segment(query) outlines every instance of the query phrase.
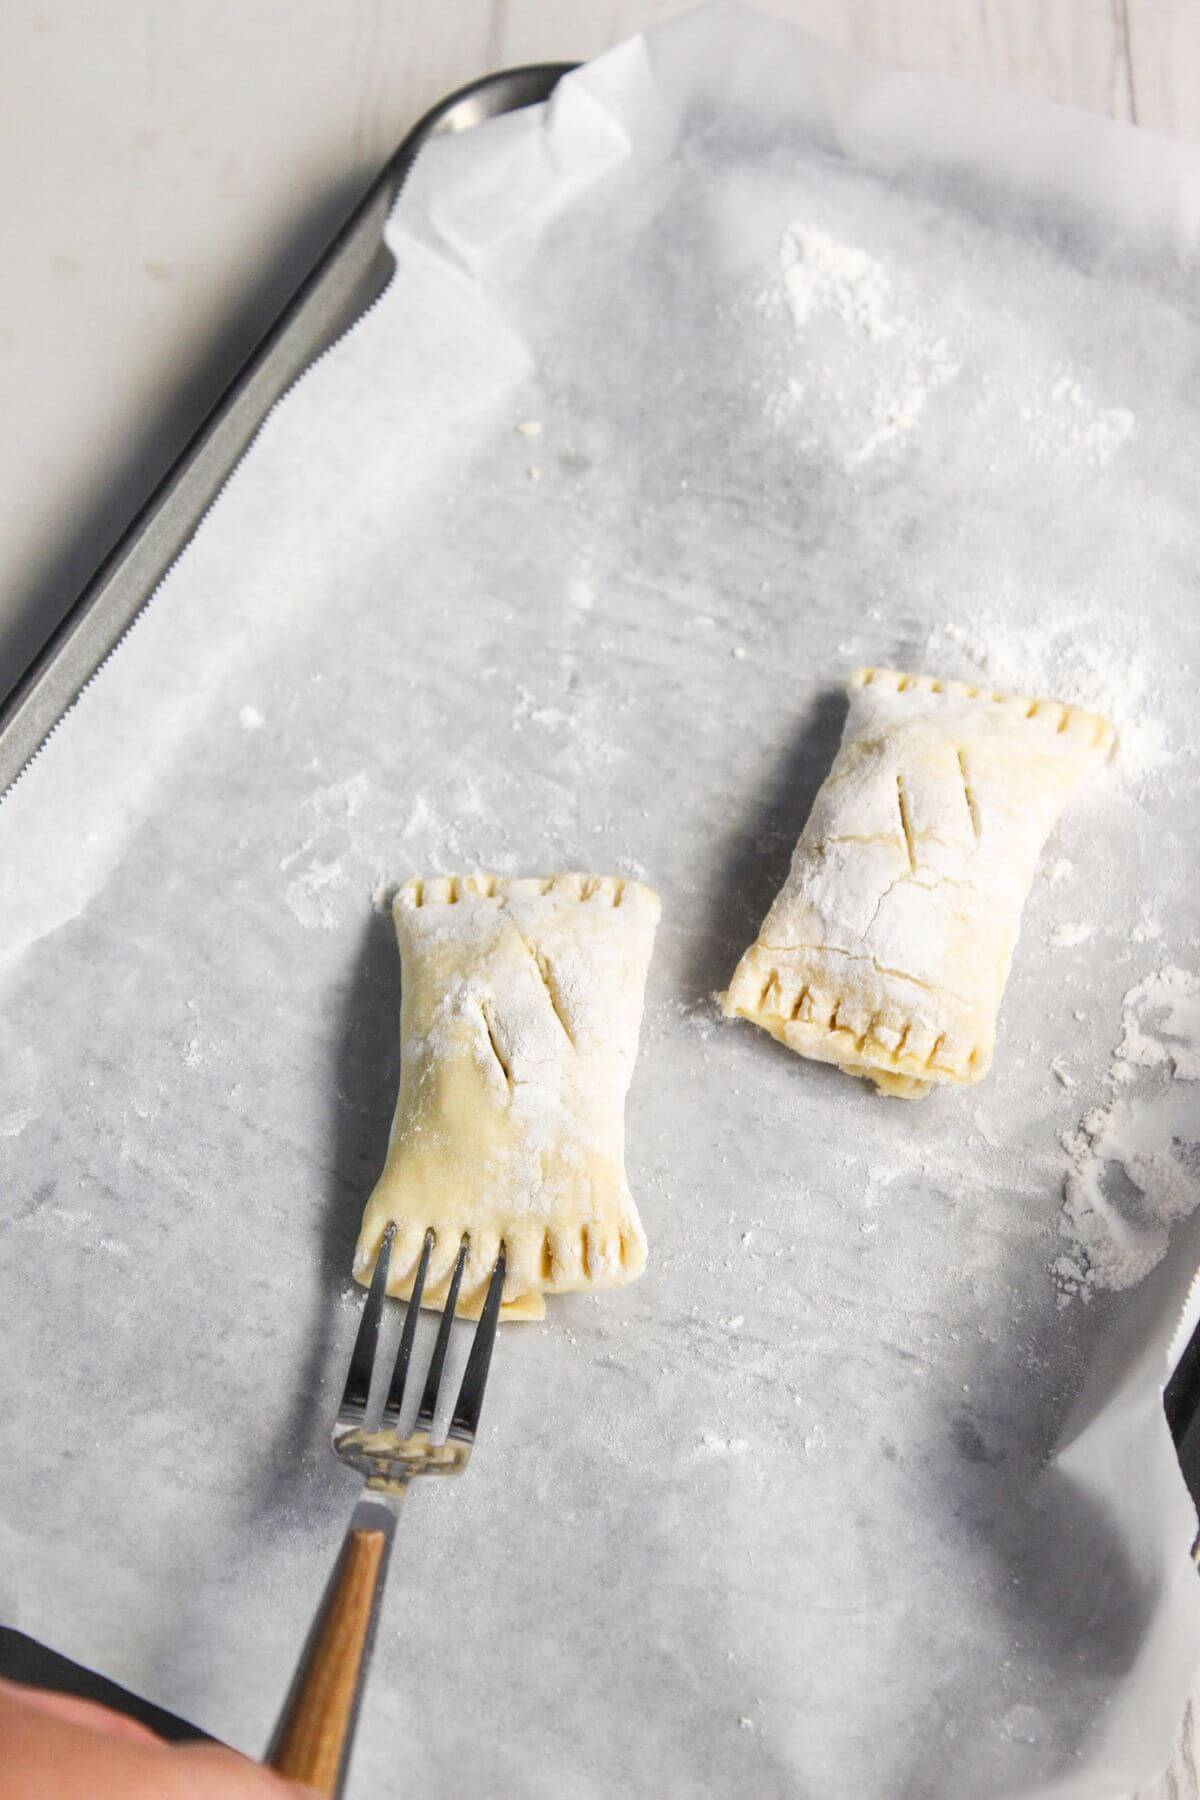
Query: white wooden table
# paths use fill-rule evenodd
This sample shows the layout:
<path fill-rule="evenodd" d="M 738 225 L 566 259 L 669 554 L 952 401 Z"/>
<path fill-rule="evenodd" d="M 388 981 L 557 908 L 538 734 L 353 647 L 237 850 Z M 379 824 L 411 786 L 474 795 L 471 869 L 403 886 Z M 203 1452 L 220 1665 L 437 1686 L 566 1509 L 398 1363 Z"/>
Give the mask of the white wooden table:
<path fill-rule="evenodd" d="M 9 0 L 0 10 L 0 695 L 35 647 L 47 609 L 60 612 L 137 508 L 409 124 L 447 90 L 484 72 L 521 62 L 589 57 L 637 29 L 685 10 L 692 0 Z M 1182 137 L 1200 140 L 1200 0 L 763 0 L 773 10 L 836 42 L 891 63 L 1024 90 Z M 1138 1800 L 1200 1800 L 1192 1709 L 1170 1771 Z"/>

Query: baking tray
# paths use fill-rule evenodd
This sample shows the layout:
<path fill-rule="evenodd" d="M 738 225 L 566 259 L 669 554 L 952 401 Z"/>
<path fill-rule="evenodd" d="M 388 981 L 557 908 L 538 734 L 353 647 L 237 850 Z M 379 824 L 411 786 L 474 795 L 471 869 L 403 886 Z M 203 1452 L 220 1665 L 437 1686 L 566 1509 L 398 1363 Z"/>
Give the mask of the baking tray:
<path fill-rule="evenodd" d="M 332 346 L 384 291 L 396 267 L 382 230 L 405 180 L 425 142 L 436 134 L 468 130 L 483 121 L 546 100 L 574 63 L 544 63 L 503 71 L 472 82 L 439 101 L 413 128 L 82 593 L 56 627 L 45 646 L 0 708 L 0 797 L 6 792 L 124 637 L 190 539 L 274 406 L 317 357 Z M 1200 1332 L 1199 1325 L 1184 1344 L 1165 1398 L 1167 1417 L 1190 1491 L 1200 1505 Z M 58 1657 L 50 1664 L 41 1648 L 18 1632 L 0 1630 L 0 1672 L 113 1701 L 113 1691 L 97 1677 Z"/>
<path fill-rule="evenodd" d="M 395 270 L 394 259 L 384 240 L 384 225 L 415 159 L 431 136 L 470 129 L 484 120 L 545 101 L 574 63 L 544 63 L 514 68 L 477 79 L 444 97 L 414 126 L 70 609 L 0 708 L 0 795 L 1 799 L 128 632 L 192 537 L 273 407 L 317 357 L 330 348 L 381 295 Z M 195 1729 L 0 1622 L 0 1675 L 92 1699 L 144 1720 L 167 1738 L 197 1736 Z"/>
<path fill-rule="evenodd" d="M 544 101 L 573 63 L 546 63 L 519 67 L 480 78 L 439 101 L 413 128 L 151 496 L 0 708 L 0 797 L 9 788 L 126 633 L 188 543 L 268 414 L 298 377 L 378 299 L 394 272 L 395 262 L 382 234 L 385 223 L 419 151 L 433 135 L 467 130 L 485 120 Z"/>

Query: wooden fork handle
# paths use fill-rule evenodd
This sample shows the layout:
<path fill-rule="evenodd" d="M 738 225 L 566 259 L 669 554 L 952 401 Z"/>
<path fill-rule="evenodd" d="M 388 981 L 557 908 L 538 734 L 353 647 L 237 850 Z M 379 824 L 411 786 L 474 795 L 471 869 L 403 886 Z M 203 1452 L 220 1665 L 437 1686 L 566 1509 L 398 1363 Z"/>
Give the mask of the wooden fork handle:
<path fill-rule="evenodd" d="M 395 1506 L 366 1495 L 355 1509 L 336 1563 L 311 1628 L 265 1759 L 266 1765 L 334 1800 L 342 1793 L 384 1585 L 396 1519 Z"/>

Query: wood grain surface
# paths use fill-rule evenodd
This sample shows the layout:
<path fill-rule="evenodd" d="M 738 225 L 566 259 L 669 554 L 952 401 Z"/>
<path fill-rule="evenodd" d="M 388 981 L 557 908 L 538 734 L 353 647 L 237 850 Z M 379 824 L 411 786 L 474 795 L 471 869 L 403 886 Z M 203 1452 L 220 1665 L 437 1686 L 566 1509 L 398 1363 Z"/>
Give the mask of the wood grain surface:
<path fill-rule="evenodd" d="M 332 1582 L 304 1653 L 293 1692 L 289 1695 L 287 1725 L 280 1733 L 268 1759 L 272 1769 L 329 1797 L 335 1793 L 352 1716 L 360 1666 L 370 1627 L 380 1565 L 387 1548 L 387 1538 L 381 1530 L 357 1530 L 349 1532 Z"/>
<path fill-rule="evenodd" d="M 487 71 L 528 60 L 588 58 L 633 31 L 687 9 L 692 0 L 287 0 L 86 0 L 15 0 L 0 10 L 0 230 L 0 406 L 7 428 L 0 441 L 0 694 L 139 505 L 415 116 L 452 87 Z M 765 8 L 873 58 L 1045 96 L 1185 139 L 1200 140 L 1200 3 L 1196 0 L 764 0 Z M 1137 1800 L 1200 1800 L 1193 1707 L 1170 1770 Z"/>

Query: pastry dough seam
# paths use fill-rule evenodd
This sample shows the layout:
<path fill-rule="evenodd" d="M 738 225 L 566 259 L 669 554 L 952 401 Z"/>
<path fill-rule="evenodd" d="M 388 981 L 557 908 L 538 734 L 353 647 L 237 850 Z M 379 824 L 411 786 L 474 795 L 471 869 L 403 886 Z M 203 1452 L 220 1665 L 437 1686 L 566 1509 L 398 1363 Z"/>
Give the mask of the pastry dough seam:
<path fill-rule="evenodd" d="M 607 900 L 614 909 L 621 906 L 627 884 L 622 878 L 557 876 L 534 881 L 530 878 L 500 876 L 480 873 L 466 876 L 453 875 L 437 878 L 413 878 L 405 884 L 412 908 L 418 909 L 427 904 L 455 904 L 470 897 L 503 900 L 511 894 L 534 891 L 543 897 L 552 893 L 558 898 L 583 903 Z M 446 891 L 435 894 L 428 892 L 437 882 Z"/>
<path fill-rule="evenodd" d="M 979 1046 L 973 1046 L 967 1054 L 952 1061 L 936 1061 L 948 1035 L 940 1032 L 924 1057 L 905 1055 L 904 1048 L 911 1031 L 911 1021 L 906 1023 L 898 1044 L 894 1047 L 885 1044 L 873 1031 L 880 1015 L 874 1014 L 860 1034 L 838 1023 L 838 1014 L 845 995 L 838 993 L 826 1018 L 813 1017 L 811 1010 L 812 994 L 807 983 L 793 996 L 784 989 L 777 970 L 772 970 L 754 1013 L 745 1015 L 759 1022 L 769 1018 L 778 1020 L 782 1025 L 798 1025 L 816 1031 L 826 1038 L 848 1040 L 856 1057 L 870 1044 L 872 1066 L 885 1067 L 898 1074 L 940 1073 L 953 1078 L 976 1066 L 980 1052 Z M 766 1007 L 766 998 L 773 985 L 785 1010 Z M 800 1017 L 800 1011 L 807 1001 L 810 1005 L 809 1017 Z M 873 959 L 858 957 L 851 960 L 870 961 L 879 970 Z M 897 971 L 879 971 L 897 977 Z M 912 981 L 911 977 L 898 975 L 898 979 Z M 946 992 L 942 989 L 926 989 L 931 992 Z"/>
<path fill-rule="evenodd" d="M 855 1057 L 860 1057 L 869 1047 L 870 1059 L 862 1066 L 866 1069 L 877 1068 L 887 1072 L 919 1079 L 932 1075 L 961 1080 L 963 1069 L 973 1069 L 978 1061 L 978 1047 L 973 1047 L 968 1055 L 952 1062 L 935 1060 L 945 1043 L 945 1034 L 940 1034 L 925 1057 L 907 1055 L 884 1044 L 869 1028 L 862 1034 L 855 1034 L 850 1028 L 816 1020 L 790 1020 L 779 1014 L 760 1014 L 758 1019 L 777 1018 L 781 1024 L 796 1024 L 817 1033 L 823 1041 L 844 1042 L 850 1046 Z"/>
<path fill-rule="evenodd" d="M 877 687 L 900 693 L 919 692 L 945 695 L 962 700 L 1020 708 L 1023 717 L 1031 721 L 1051 716 L 1056 718 L 1055 734 L 1062 734 L 1072 727 L 1091 728 L 1091 745 L 1097 748 L 1108 739 L 1110 750 L 1116 738 L 1111 723 L 1102 716 L 1053 699 L 1037 698 L 991 689 L 975 684 L 912 674 L 875 666 L 865 666 L 854 671 L 849 678 L 848 688 Z"/>

